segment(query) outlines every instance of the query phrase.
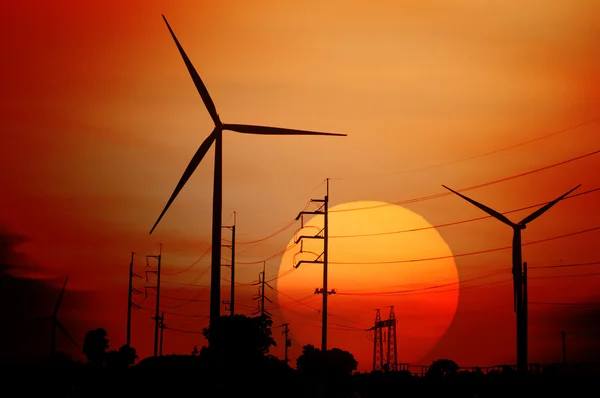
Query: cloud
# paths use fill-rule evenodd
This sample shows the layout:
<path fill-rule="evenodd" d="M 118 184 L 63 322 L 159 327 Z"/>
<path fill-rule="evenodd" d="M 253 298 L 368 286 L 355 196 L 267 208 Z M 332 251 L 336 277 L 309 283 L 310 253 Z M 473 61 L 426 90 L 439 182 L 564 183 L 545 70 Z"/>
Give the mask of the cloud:
<path fill-rule="evenodd" d="M 28 242 L 27 238 L 0 228 L 0 318 L 7 327 L 0 328 L 0 362 L 9 361 L 22 362 L 41 359 L 49 354 L 50 348 L 51 325 L 49 321 L 32 319 L 51 315 L 63 284 L 53 279 L 37 279 L 17 276 L 23 274 L 34 275 L 37 267 L 26 255 L 18 250 L 19 245 Z M 83 311 L 90 301 L 87 293 L 70 291 L 67 287 L 58 317 L 63 325 L 81 346 L 84 327 L 73 316 L 78 312 Z M 79 352 L 59 331 L 57 335 L 57 349 L 76 356 Z"/>

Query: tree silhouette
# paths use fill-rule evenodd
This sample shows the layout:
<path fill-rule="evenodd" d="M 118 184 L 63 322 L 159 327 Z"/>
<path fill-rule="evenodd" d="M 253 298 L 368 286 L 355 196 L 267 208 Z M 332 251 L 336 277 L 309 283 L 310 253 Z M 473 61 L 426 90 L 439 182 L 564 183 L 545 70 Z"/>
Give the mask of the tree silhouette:
<path fill-rule="evenodd" d="M 456 374 L 460 368 L 457 363 L 451 360 L 447 359 L 438 359 L 431 364 L 427 372 L 427 377 L 432 377 L 439 378 L 448 376 Z"/>
<path fill-rule="evenodd" d="M 329 379 L 331 380 L 350 375 L 357 369 L 358 363 L 350 352 L 336 348 L 329 350 L 322 351 L 309 344 L 304 346 L 302 353 L 296 360 L 296 366 L 299 372 L 309 379 L 314 380 L 324 380 Z"/>
<path fill-rule="evenodd" d="M 272 337 L 271 326 L 273 321 L 267 316 L 249 317 L 241 314 L 237 314 L 232 316 L 221 316 L 216 326 L 211 325 L 203 330 L 203 335 L 209 342 L 209 348 L 223 355 L 231 355 L 234 357 L 262 357 L 268 354 L 271 346 L 276 346 L 276 343 Z"/>
<path fill-rule="evenodd" d="M 286 379 L 293 370 L 282 360 L 268 354 L 271 347 L 276 345 L 271 332 L 272 320 L 267 316 L 248 317 L 240 314 L 221 316 L 216 324 L 211 324 L 203 330 L 203 335 L 209 342 L 208 347 L 202 347 L 199 351 L 198 358 L 205 370 L 204 375 L 211 387 L 220 391 L 221 396 L 248 396 L 259 395 L 264 398 L 268 396 L 261 384 L 254 381 L 259 377 L 268 373 L 276 385 Z M 235 379 L 235 383 L 230 382 Z"/>
<path fill-rule="evenodd" d="M 135 348 L 125 345 L 116 350 L 109 351 L 106 355 L 106 366 L 110 368 L 122 369 L 133 365 L 138 358 Z"/>
<path fill-rule="evenodd" d="M 106 352 L 109 346 L 109 341 L 107 337 L 107 332 L 102 328 L 97 328 L 99 329 L 91 330 L 86 333 L 82 350 L 87 359 L 89 367 L 98 368 L 103 366 L 106 358 Z"/>

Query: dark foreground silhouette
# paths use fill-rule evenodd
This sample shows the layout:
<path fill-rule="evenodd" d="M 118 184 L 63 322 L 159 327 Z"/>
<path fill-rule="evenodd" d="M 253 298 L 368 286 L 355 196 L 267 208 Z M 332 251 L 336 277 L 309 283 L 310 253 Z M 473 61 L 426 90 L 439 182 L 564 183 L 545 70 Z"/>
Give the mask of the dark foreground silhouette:
<path fill-rule="evenodd" d="M 40 363 L 25 365 L 4 364 L 1 372 L 5 396 L 74 397 L 99 397 L 124 396 L 155 397 L 353 397 L 425 397 L 441 395 L 463 397 L 549 396 L 574 396 L 579 391 L 594 389 L 600 374 L 598 366 L 568 367 L 559 365 L 534 367 L 526 374 L 519 374 L 508 366 L 484 372 L 480 369 L 461 370 L 453 361 L 445 359 L 436 360 L 422 375 L 413 375 L 408 371 L 355 373 L 358 364 L 351 353 L 338 349 L 322 351 L 311 345 L 305 345 L 293 368 L 281 360 L 269 354 L 269 348 L 276 344 L 270 334 L 272 323 L 268 316 L 250 317 L 236 315 L 221 317 L 213 330 L 205 329 L 203 333 L 210 345 L 199 350 L 195 347 L 190 355 L 170 355 L 143 359 L 136 364 L 137 357 L 135 349 L 125 346 L 110 352 L 108 336 L 104 329 L 90 330 L 86 335 L 82 350 L 87 359 L 85 363 L 73 360 L 59 352 Z"/>

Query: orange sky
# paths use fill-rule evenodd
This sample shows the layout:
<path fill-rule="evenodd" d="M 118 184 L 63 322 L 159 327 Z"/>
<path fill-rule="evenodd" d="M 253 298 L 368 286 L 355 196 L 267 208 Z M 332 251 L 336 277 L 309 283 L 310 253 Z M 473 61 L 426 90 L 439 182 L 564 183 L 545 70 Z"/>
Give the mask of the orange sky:
<path fill-rule="evenodd" d="M 223 224 L 231 224 L 233 211 L 237 211 L 238 312 L 249 314 L 257 307 L 252 298 L 262 261 L 285 249 L 299 223 L 266 240 L 260 240 L 290 223 L 310 198 L 323 198 L 325 178 L 330 178 L 330 205 L 361 201 L 400 203 L 435 226 L 486 215 L 452 194 L 418 202 L 411 199 L 446 193 L 441 183 L 456 190 L 502 180 L 464 193 L 502 212 L 547 202 L 581 183 L 580 193 L 600 188 L 595 172 L 600 166 L 599 150 L 600 84 L 600 5 L 594 1 L 525 1 L 517 3 L 467 1 L 291 2 L 261 1 L 183 2 L 147 1 L 141 6 L 117 1 L 83 2 L 65 1 L 23 1 L 2 5 L 2 112 L 3 128 L 0 229 L 6 237 L 23 236 L 25 241 L 3 238 L 3 261 L 15 277 L 39 279 L 57 289 L 66 275 L 70 278 L 61 317 L 80 343 L 86 330 L 105 326 L 114 348 L 124 344 L 128 265 L 131 251 L 136 251 L 136 272 L 144 273 L 145 254 L 154 254 L 163 243 L 164 296 L 198 300 L 163 299 L 168 327 L 195 332 L 207 324 L 208 274 L 198 278 L 210 263 L 210 254 L 188 269 L 210 245 L 213 153 L 212 149 L 151 237 L 148 233 L 194 152 L 213 126 L 160 15 L 164 13 L 208 88 L 223 121 L 347 133 L 348 137 L 261 137 L 224 132 Z M 537 266 L 599 262 L 598 230 L 522 247 L 525 261 L 530 263 L 530 361 L 560 361 L 560 330 L 567 330 L 571 358 L 583 360 L 600 347 L 588 337 L 600 324 L 598 306 L 582 305 L 599 302 L 596 265 L 533 269 Z M 420 361 L 449 357 L 466 366 L 515 362 L 511 283 L 488 284 L 510 278 L 510 249 L 455 258 L 461 285 L 457 313 L 446 334 Z M 597 190 L 564 201 L 523 230 L 524 244 L 600 227 Z M 454 254 L 477 252 L 511 245 L 511 229 L 495 220 L 487 219 L 437 229 Z M 13 298 L 4 313 L 12 315 L 15 300 L 22 314 L 51 312 L 54 300 L 52 291 L 35 301 L 27 290 L 8 288 L 1 294 Z M 136 310 L 133 343 L 143 356 L 151 354 L 152 311 Z M 203 336 L 171 330 L 164 333 L 166 353 L 188 353 Z M 349 332 L 329 345 L 372 347 L 365 332 Z M 399 361 L 411 337 L 398 320 Z M 267 261 L 267 280 L 277 277 L 280 256 Z M 286 320 L 276 302 L 270 306 L 277 326 Z M 273 353 L 283 356 L 281 329 L 273 329 L 279 345 Z M 359 356 L 360 370 L 370 369 L 370 355 Z M 516 222 L 526 216 L 532 209 L 507 215 Z M 354 321 L 374 311 L 366 305 Z M 508 271 L 482 279 L 470 280 L 500 270 Z M 320 331 L 315 327 L 314 345 L 320 345 Z M 364 225 L 373 234 L 380 224 Z M 364 252 L 357 261 L 373 261 Z M 176 285 L 193 281 L 200 287 Z M 142 305 L 152 309 L 150 296 Z"/>

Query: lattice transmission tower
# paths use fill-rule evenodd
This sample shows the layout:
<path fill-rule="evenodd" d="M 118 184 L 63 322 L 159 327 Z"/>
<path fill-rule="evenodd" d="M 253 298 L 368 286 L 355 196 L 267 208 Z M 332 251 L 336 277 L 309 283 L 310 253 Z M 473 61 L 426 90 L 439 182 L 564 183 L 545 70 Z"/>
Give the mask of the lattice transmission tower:
<path fill-rule="evenodd" d="M 374 326 L 367 330 L 374 332 L 373 345 L 373 370 L 386 371 L 396 371 L 398 367 L 397 358 L 396 329 L 397 319 L 396 319 L 393 306 L 391 305 L 389 318 L 385 320 L 381 319 L 380 309 L 376 309 L 376 314 Z M 384 351 L 384 341 L 387 344 Z"/>

